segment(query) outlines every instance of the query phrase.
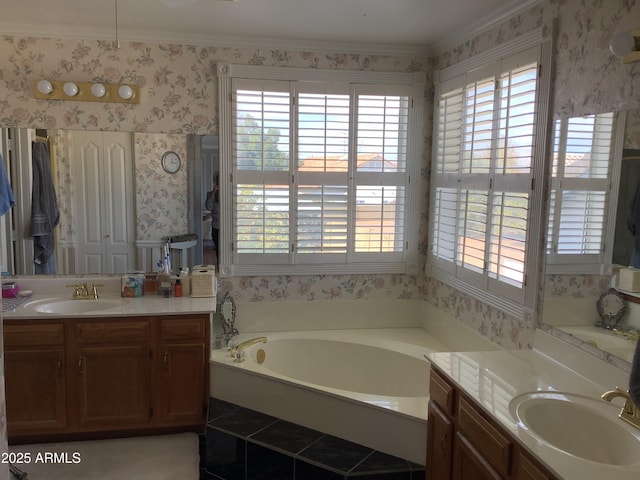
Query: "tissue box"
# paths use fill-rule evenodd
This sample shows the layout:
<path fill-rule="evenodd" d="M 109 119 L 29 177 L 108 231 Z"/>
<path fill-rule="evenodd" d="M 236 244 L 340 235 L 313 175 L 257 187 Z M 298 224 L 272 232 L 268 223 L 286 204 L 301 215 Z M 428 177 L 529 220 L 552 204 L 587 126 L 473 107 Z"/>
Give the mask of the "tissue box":
<path fill-rule="evenodd" d="M 619 278 L 618 287 L 619 289 L 631 292 L 640 292 L 640 269 L 626 268 L 619 271 Z"/>
<path fill-rule="evenodd" d="M 145 274 L 141 272 L 130 272 L 123 275 L 121 279 L 121 297 L 141 297 L 144 293 L 144 288 Z"/>
<path fill-rule="evenodd" d="M 197 265 L 193 267 L 190 282 L 191 290 L 190 297 L 215 297 L 217 292 L 217 285 L 215 277 L 215 266 L 211 265 Z"/>
<path fill-rule="evenodd" d="M 16 282 L 3 282 L 2 285 L 2 298 L 13 298 L 17 297 L 19 291 L 19 287 Z"/>

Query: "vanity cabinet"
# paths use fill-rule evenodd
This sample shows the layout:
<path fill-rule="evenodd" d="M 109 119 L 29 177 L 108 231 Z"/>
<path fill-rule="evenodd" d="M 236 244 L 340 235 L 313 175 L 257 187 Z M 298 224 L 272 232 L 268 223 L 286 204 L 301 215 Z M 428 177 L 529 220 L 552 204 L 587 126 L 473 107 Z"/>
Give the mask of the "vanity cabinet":
<path fill-rule="evenodd" d="M 109 435 L 119 432 L 201 430 L 206 423 L 209 373 L 207 362 L 209 314 L 184 314 L 176 316 L 147 316 L 24 320 L 6 319 L 4 328 L 8 434 L 12 443 L 49 439 Z"/>
<path fill-rule="evenodd" d="M 61 322 L 41 325 L 22 322 L 12 325 L 5 321 L 4 330 L 4 368 L 6 391 L 7 430 L 9 435 L 20 435 L 41 432 L 54 433 L 63 431 L 67 426 L 66 408 L 67 404 L 66 376 L 65 369 L 64 327 Z"/>
<path fill-rule="evenodd" d="M 78 421 L 80 426 L 90 430 L 128 426 L 143 426 L 149 422 L 152 417 L 151 395 L 152 345 L 152 320 L 147 318 L 139 320 L 78 321 L 74 326 L 75 340 L 70 358 L 77 359 L 77 379 Z"/>
<path fill-rule="evenodd" d="M 209 394 L 206 379 L 203 373 L 208 362 L 207 333 L 208 322 L 203 318 L 185 318 L 171 317 L 160 320 L 158 361 L 157 372 L 157 409 L 159 421 L 166 424 L 198 423 L 206 420 L 206 408 Z"/>
<path fill-rule="evenodd" d="M 437 366 L 431 365 L 430 392 L 427 441 L 427 480 L 553 480 L 557 478 L 535 459 L 505 430 L 479 406 L 452 383 L 438 370 Z"/>

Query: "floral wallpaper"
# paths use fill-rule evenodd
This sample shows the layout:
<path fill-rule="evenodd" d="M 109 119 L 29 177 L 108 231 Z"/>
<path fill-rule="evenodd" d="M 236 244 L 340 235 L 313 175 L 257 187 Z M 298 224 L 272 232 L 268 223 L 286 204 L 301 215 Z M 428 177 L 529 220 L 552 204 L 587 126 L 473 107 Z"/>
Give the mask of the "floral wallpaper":
<path fill-rule="evenodd" d="M 608 52 L 608 40 L 614 31 L 636 29 L 635 19 L 640 18 L 640 5 L 634 0 L 545 0 L 432 58 L 409 56 L 286 50 L 261 47 L 249 48 L 140 43 L 122 43 L 121 48 L 115 49 L 112 42 L 90 40 L 4 36 L 0 39 L 0 77 L 0 122 L 3 126 L 119 130 L 137 132 L 136 141 L 143 152 L 159 141 L 150 133 L 218 134 L 215 63 L 222 62 L 290 67 L 424 72 L 427 80 L 424 151 L 422 157 L 422 200 L 420 222 L 420 251 L 426 252 L 428 234 L 428 187 L 433 91 L 432 76 L 435 69 L 448 66 L 541 27 L 547 36 L 554 38 L 555 51 L 551 111 L 553 117 L 640 107 L 640 63 L 624 64 Z M 335 298 L 362 300 L 381 297 L 422 299 L 453 315 L 503 346 L 519 348 L 530 346 L 536 319 L 515 319 L 496 311 L 442 283 L 419 275 L 355 275 L 243 277 L 223 279 L 222 291 L 230 291 L 240 301 L 317 300 Z M 141 219 L 138 225 L 141 238 L 149 240 L 171 226 L 179 226 L 185 185 L 180 175 L 165 179 L 160 171 L 153 169 L 153 155 L 141 153 L 141 160 L 136 166 L 137 209 Z M 141 86 L 141 104 L 133 105 L 51 101 L 32 98 L 33 83 L 42 78 L 131 83 Z M 599 280 L 575 278 L 576 289 L 580 290 Z M 574 283 L 571 279 L 556 279 L 553 284 Z"/>
<path fill-rule="evenodd" d="M 169 134 L 134 133 L 135 175 L 134 188 L 136 192 L 136 241 L 158 242 L 168 236 L 188 233 L 187 206 L 186 137 L 182 134 Z M 175 174 L 169 174 L 162 169 L 160 161 L 162 154 L 167 151 L 175 151 L 182 160 L 181 169 Z"/>

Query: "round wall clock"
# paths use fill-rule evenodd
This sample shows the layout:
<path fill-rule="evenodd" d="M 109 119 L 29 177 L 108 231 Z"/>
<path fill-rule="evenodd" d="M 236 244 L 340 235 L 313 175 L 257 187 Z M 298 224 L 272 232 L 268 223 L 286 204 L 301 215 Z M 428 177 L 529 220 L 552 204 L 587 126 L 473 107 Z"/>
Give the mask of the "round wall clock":
<path fill-rule="evenodd" d="M 166 151 L 163 155 L 161 160 L 163 169 L 168 173 L 173 174 L 177 173 L 181 166 L 181 160 L 179 155 L 175 152 L 171 151 Z"/>

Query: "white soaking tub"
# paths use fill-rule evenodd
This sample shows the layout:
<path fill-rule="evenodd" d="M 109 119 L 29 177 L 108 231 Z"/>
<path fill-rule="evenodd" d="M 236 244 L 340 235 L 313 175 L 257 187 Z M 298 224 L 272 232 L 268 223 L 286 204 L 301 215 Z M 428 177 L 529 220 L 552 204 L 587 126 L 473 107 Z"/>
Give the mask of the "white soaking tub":
<path fill-rule="evenodd" d="M 419 328 L 369 329 L 265 333 L 240 335 L 238 342 L 266 335 L 267 343 L 259 343 L 247 348 L 245 362 L 235 363 L 226 350 L 212 351 L 211 374 L 211 396 L 227 401 L 367 446 L 424 465 L 426 448 L 426 426 L 429 383 L 429 364 L 425 357 L 429 352 L 446 350 L 445 346 Z"/>

